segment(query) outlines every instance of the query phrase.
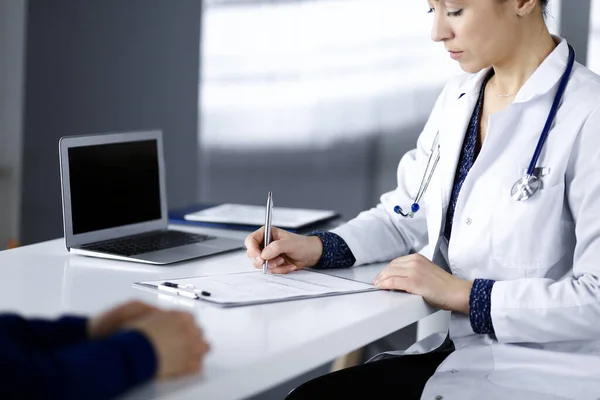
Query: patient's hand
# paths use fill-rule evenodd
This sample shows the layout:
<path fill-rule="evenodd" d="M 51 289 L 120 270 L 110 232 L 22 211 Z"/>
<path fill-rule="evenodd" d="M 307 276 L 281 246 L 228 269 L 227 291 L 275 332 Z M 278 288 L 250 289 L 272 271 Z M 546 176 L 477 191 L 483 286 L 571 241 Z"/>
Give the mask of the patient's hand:
<path fill-rule="evenodd" d="M 110 335 L 116 331 L 123 328 L 127 324 L 133 321 L 150 314 L 159 311 L 157 308 L 139 301 L 132 301 L 117 306 L 106 311 L 94 317 L 89 319 L 88 326 L 88 336 L 92 339 L 99 339 Z"/>
<path fill-rule="evenodd" d="M 139 331 L 146 335 L 154 347 L 158 363 L 157 378 L 162 379 L 171 378 L 201 370 L 205 354 L 209 351 L 209 345 L 204 339 L 202 330 L 199 328 L 191 314 L 179 311 L 158 311 L 131 323 L 128 327 Z"/>

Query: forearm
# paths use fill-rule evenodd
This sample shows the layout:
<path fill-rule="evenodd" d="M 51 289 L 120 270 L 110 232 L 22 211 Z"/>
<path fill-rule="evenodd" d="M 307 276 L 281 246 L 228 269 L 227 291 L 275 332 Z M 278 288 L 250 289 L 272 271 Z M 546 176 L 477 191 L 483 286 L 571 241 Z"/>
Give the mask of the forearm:
<path fill-rule="evenodd" d="M 591 275 L 584 275 L 578 278 L 567 279 L 557 282 L 549 279 L 537 278 L 532 278 L 509 281 L 495 282 L 491 298 L 491 315 L 496 335 L 499 341 L 506 343 L 535 342 L 539 343 L 560 341 L 579 340 L 596 340 L 600 335 L 600 301 L 600 288 L 597 283 L 599 279 Z"/>
<path fill-rule="evenodd" d="M 475 333 L 480 334 L 495 334 L 491 313 L 491 298 L 493 287 L 496 281 L 483 279 L 476 279 L 473 283 L 469 293 L 468 302 L 468 309 L 465 313 L 469 315 L 471 325 Z"/>
<path fill-rule="evenodd" d="M 308 234 L 308 236 L 316 236 L 321 240 L 323 247 L 322 254 L 318 262 L 314 267 L 326 269 L 329 268 L 342 268 L 349 267 L 355 264 L 355 258 L 345 241 L 337 234 L 325 231 L 315 231 Z"/>
<path fill-rule="evenodd" d="M 35 351 L 24 346 L 4 345 L 0 350 L 3 354 L 0 358 L 0 372 L 5 383 L 0 387 L 0 398 L 7 399 L 35 398 L 90 399 L 104 400 L 114 398 L 131 388 L 152 378 L 156 372 L 156 358 L 152 345 L 142 334 L 134 331 L 119 333 L 100 341 L 88 341 L 64 348 L 45 352 Z"/>
<path fill-rule="evenodd" d="M 24 345 L 42 350 L 74 344 L 79 342 L 88 338 L 88 319 L 86 318 L 71 316 L 66 316 L 56 320 L 26 319 L 20 316 L 12 314 L 0 316 L 0 330 L 13 340 Z"/>
<path fill-rule="evenodd" d="M 344 239 L 356 259 L 355 265 L 362 265 L 392 260 L 398 257 L 404 256 L 421 249 L 427 244 L 428 237 L 424 210 L 412 218 L 403 218 L 393 213 L 394 204 L 403 202 L 402 196 L 396 195 L 395 191 L 382 195 L 382 202 L 376 207 L 362 213 L 347 223 L 336 228 L 331 231 Z"/>

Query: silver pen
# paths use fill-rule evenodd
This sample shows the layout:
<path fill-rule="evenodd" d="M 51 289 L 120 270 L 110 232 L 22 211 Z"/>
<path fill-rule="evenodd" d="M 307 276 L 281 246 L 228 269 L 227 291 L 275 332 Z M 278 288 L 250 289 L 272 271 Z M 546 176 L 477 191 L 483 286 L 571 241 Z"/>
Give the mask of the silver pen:
<path fill-rule="evenodd" d="M 270 190 L 268 194 L 265 217 L 264 245 L 263 249 L 268 246 L 271 240 L 271 225 L 272 221 L 273 199 L 272 193 Z M 268 270 L 268 262 L 266 259 L 263 265 L 263 273 L 266 274 Z"/>

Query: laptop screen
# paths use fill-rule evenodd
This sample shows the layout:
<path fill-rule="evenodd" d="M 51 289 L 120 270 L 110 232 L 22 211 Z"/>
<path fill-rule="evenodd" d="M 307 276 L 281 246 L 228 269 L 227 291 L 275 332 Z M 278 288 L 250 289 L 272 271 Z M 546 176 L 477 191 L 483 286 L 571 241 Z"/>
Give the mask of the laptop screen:
<path fill-rule="evenodd" d="M 161 214 L 158 145 L 156 139 L 130 142 L 74 147 L 68 149 L 73 235 L 161 219 Z"/>

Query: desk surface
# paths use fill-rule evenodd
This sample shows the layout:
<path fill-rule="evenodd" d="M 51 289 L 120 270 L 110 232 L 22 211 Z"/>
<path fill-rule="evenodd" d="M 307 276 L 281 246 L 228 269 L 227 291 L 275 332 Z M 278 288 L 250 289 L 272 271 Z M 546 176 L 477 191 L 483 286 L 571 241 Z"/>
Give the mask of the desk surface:
<path fill-rule="evenodd" d="M 155 266 L 90 258 L 68 254 L 62 239 L 0 252 L 0 279 L 3 284 L 0 293 L 1 311 L 16 311 L 26 316 L 56 317 L 64 312 L 91 315 L 126 300 L 139 299 L 164 308 L 188 310 L 195 315 L 211 346 L 203 373 L 172 381 L 150 384 L 127 394 L 126 399 L 242 399 L 260 392 L 328 362 L 337 357 L 374 341 L 437 311 L 429 306 L 419 296 L 382 291 L 225 309 L 207 303 L 150 292 L 131 287 L 134 281 L 178 278 L 253 269 L 243 250 L 170 266 Z M 332 271 L 330 273 L 369 282 L 384 264 Z M 212 233 L 217 232 L 230 237 L 244 237 L 248 232 L 222 231 L 178 226 L 177 229 Z"/>

